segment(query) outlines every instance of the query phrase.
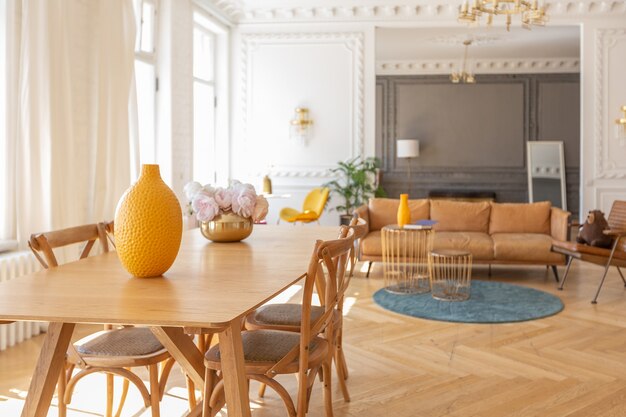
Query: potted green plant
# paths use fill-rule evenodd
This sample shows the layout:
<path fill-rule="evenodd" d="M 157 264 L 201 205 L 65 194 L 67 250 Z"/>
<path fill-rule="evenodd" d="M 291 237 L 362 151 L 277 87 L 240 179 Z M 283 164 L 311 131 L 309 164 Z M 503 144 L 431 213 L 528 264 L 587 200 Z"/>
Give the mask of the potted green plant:
<path fill-rule="evenodd" d="M 338 195 L 342 201 L 333 208 L 340 212 L 340 224 L 349 224 L 351 218 L 354 210 L 363 204 L 367 202 L 370 197 L 381 197 L 385 196 L 384 190 L 376 182 L 376 175 L 380 165 L 380 161 L 377 158 L 371 157 L 363 159 L 357 157 L 344 162 L 340 161 L 337 167 L 329 171 L 338 178 L 325 184 L 331 191 L 331 198 Z"/>

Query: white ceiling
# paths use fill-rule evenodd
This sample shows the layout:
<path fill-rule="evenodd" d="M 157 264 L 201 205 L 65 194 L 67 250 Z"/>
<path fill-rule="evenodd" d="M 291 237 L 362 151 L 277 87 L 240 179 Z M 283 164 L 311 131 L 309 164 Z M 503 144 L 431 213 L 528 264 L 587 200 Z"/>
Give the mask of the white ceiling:
<path fill-rule="evenodd" d="M 467 39 L 475 40 L 468 51 L 470 57 L 479 59 L 536 58 L 579 58 L 580 32 L 578 26 L 554 26 L 538 27 L 531 30 L 522 29 L 514 22 L 509 33 L 504 27 L 480 28 L 469 28 L 462 26 L 451 28 L 377 28 L 376 37 L 376 61 L 448 59 L 460 59 L 463 53 L 463 41 Z"/>

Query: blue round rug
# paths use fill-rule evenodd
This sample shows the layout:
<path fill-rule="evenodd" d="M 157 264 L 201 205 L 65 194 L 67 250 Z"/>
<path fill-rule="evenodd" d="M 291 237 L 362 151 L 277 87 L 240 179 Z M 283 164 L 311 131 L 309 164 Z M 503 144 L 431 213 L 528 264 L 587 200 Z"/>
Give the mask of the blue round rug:
<path fill-rule="evenodd" d="M 551 316 L 561 311 L 564 307 L 560 299 L 555 296 L 542 291 L 515 285 L 498 282 L 484 281 L 472 281 L 469 300 L 452 302 L 433 299 L 430 293 L 406 295 L 394 294 L 382 289 L 376 292 L 373 297 L 375 302 L 382 307 L 393 312 L 420 318 L 442 321 L 470 323 L 505 323 L 525 321 Z"/>

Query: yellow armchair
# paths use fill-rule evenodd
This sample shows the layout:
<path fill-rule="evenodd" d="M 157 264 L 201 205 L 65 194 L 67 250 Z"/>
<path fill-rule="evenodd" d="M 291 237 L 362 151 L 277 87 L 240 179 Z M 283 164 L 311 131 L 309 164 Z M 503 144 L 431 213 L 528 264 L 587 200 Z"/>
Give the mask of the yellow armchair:
<path fill-rule="evenodd" d="M 319 222 L 319 218 L 321 215 L 327 202 L 330 190 L 327 188 L 315 188 L 307 194 L 303 203 L 302 211 L 292 208 L 286 207 L 281 210 L 279 216 L 281 220 L 291 223 L 299 222 L 306 223 L 317 221 Z"/>

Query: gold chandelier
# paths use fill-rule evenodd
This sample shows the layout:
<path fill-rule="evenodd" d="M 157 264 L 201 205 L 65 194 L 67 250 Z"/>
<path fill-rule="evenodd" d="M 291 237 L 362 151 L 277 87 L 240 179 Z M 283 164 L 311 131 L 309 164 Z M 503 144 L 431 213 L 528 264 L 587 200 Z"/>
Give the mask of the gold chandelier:
<path fill-rule="evenodd" d="M 462 62 L 461 67 L 458 72 L 454 72 L 450 75 L 450 79 L 452 83 L 456 84 L 460 83 L 473 84 L 476 82 L 475 78 L 470 69 L 468 69 L 467 61 L 468 53 L 468 49 L 472 42 L 471 40 L 466 40 L 462 43 L 465 46 L 463 59 Z"/>
<path fill-rule="evenodd" d="M 469 0 L 464 0 L 460 8 L 458 17 L 458 21 L 464 23 L 477 23 L 483 14 L 487 14 L 487 25 L 490 26 L 493 22 L 493 17 L 500 15 L 506 16 L 506 23 L 507 31 L 509 31 L 513 15 L 521 15 L 522 28 L 530 29 L 532 25 L 540 26 L 544 26 L 548 19 L 544 7 L 538 6 L 538 0 L 526 1 L 528 0 L 474 0 L 470 8 Z"/>

